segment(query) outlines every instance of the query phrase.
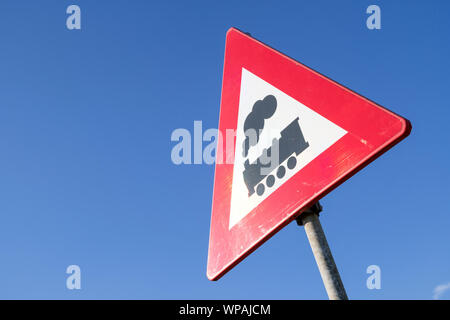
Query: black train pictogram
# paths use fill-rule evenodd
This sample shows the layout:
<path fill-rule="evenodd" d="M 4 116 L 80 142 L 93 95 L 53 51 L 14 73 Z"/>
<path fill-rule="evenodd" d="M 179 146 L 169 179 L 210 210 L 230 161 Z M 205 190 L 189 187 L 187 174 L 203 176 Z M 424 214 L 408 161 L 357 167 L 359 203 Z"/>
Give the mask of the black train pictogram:
<path fill-rule="evenodd" d="M 284 164 L 272 169 L 268 174 L 262 174 L 262 168 L 266 169 L 271 168 L 271 164 L 267 163 L 267 159 L 271 157 L 271 151 L 278 147 L 279 157 L 277 164 L 282 164 L 287 158 L 287 169 L 293 169 L 297 163 L 296 157 L 310 145 L 305 140 L 299 124 L 299 119 L 298 117 L 282 130 L 280 139 L 274 139 L 270 148 L 264 149 L 262 153 L 253 163 L 249 163 L 249 159 L 245 160 L 244 165 L 243 178 L 248 190 L 248 197 L 252 196 L 255 192 L 261 196 L 265 190 L 265 185 L 270 188 L 274 185 L 276 177 L 280 179 L 285 176 L 286 170 Z M 254 105 L 252 111 L 247 117 L 244 124 L 244 132 L 250 129 L 256 130 L 257 133 L 256 140 L 253 144 L 255 146 L 259 139 L 259 132 L 263 129 L 265 119 L 269 118 L 275 113 L 277 106 L 277 99 L 272 95 L 268 95 L 262 100 L 258 100 Z M 244 157 L 248 157 L 248 152 L 251 140 L 247 134 L 244 143 Z M 265 184 L 261 181 L 265 179 Z"/>

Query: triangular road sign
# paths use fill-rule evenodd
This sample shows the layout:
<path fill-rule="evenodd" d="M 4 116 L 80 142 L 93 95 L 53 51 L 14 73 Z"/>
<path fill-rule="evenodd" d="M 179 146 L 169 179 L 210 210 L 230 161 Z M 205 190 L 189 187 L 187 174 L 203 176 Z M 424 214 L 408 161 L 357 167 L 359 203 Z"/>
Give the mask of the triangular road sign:
<path fill-rule="evenodd" d="M 409 134 L 411 126 L 407 120 L 383 108 L 232 27 L 227 33 L 219 126 L 220 132 L 218 146 L 225 146 L 223 139 L 227 130 L 235 130 L 236 136 L 233 150 L 217 148 L 217 159 L 234 159 L 234 163 L 216 163 L 207 274 L 209 280 L 216 280 L 302 212 L 377 157 Z"/>

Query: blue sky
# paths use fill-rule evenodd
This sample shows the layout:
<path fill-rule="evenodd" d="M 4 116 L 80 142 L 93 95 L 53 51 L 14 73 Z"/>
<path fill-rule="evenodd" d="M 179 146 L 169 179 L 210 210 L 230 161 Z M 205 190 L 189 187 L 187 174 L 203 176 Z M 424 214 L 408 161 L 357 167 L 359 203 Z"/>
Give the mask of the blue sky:
<path fill-rule="evenodd" d="M 0 217 L 0 299 L 323 299 L 327 297 L 303 229 L 291 223 L 218 282 L 210 282 L 205 278 L 214 169 L 211 165 L 174 165 L 171 161 L 171 132 L 178 127 L 192 130 L 194 120 L 202 120 L 204 129 L 217 127 L 218 122 L 225 35 L 229 27 L 238 27 L 286 54 L 410 120 L 414 129 L 409 137 L 323 199 L 322 222 L 350 299 L 432 299 L 434 287 L 450 283 L 449 122 L 450 106 L 446 96 L 450 84 L 449 1 L 144 1 L 48 1 L 0 1 Z M 65 269 L 73 263 L 82 267 L 82 290 L 67 290 Z M 381 7 L 382 30 L 367 30 L 365 10 L 372 3 Z M 82 30 L 66 29 L 66 9 L 71 3 L 81 6 Z M 366 289 L 366 267 L 379 264 L 382 273 L 381 290 Z M 450 298 L 448 290 L 440 298 Z"/>

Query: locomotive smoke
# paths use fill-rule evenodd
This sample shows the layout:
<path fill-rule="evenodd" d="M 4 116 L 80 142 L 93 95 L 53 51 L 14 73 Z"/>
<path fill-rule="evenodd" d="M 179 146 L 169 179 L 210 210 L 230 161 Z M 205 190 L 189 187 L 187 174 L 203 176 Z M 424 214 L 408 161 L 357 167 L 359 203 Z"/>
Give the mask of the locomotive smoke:
<path fill-rule="evenodd" d="M 260 134 L 264 127 L 264 121 L 269 118 L 275 113 L 277 106 L 277 102 L 276 98 L 272 95 L 267 95 L 263 100 L 259 100 L 255 102 L 251 111 L 245 120 L 244 125 L 244 130 L 246 137 L 244 143 L 243 150 L 243 154 L 246 158 L 250 147 L 256 145 L 259 140 Z M 249 138 L 253 135 L 256 135 L 256 139 Z"/>

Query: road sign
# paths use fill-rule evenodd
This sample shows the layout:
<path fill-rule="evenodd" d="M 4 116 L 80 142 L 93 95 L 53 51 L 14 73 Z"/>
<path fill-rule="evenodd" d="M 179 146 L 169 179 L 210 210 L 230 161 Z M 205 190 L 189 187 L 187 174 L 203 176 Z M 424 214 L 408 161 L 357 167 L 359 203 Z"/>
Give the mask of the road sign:
<path fill-rule="evenodd" d="M 232 28 L 227 33 L 226 42 L 219 127 L 220 132 L 218 146 L 224 145 L 225 131 L 233 129 L 236 134 L 234 150 L 217 148 L 217 159 L 234 158 L 234 163 L 216 163 L 211 222 L 207 275 L 210 280 L 217 280 L 265 241 L 325 195 L 409 134 L 411 127 L 409 121 L 387 110 L 236 29 Z"/>

